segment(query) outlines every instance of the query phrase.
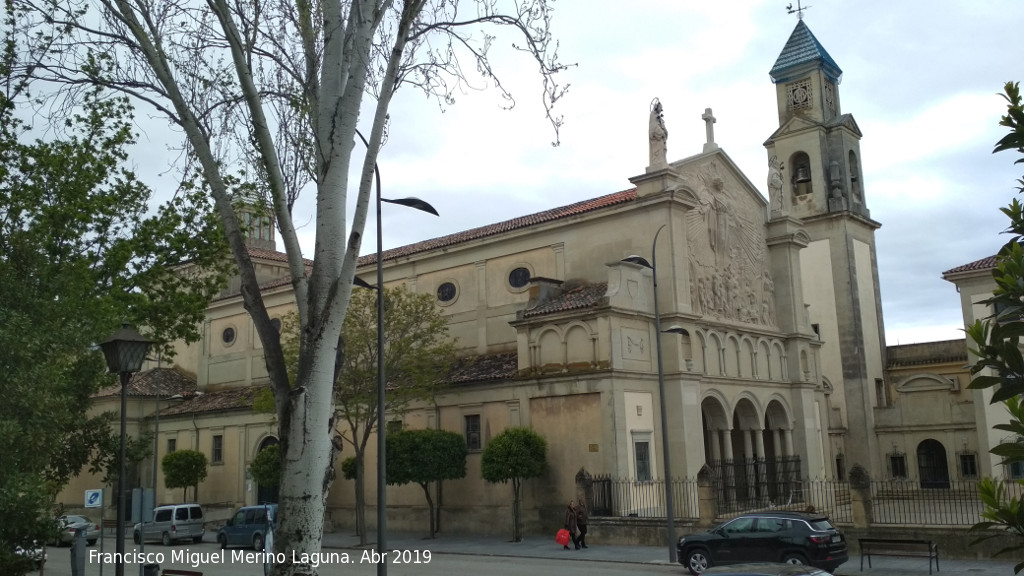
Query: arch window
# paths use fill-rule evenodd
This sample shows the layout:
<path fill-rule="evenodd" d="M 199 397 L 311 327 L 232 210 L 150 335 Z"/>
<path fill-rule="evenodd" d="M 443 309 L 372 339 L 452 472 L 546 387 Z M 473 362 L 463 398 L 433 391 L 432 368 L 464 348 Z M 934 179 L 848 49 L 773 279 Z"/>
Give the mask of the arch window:
<path fill-rule="evenodd" d="M 812 179 L 813 175 L 809 156 L 803 152 L 796 152 L 790 160 L 790 166 L 793 166 L 791 179 L 792 191 L 794 195 L 798 197 L 812 193 Z"/>

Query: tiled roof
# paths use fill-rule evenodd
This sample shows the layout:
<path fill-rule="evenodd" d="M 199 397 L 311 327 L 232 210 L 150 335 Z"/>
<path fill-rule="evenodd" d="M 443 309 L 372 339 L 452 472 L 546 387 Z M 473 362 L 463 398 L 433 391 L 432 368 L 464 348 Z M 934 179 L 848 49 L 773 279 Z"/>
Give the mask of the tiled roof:
<path fill-rule="evenodd" d="M 962 363 L 967 363 L 967 344 L 965 339 L 951 340 L 910 344 L 903 345 L 887 346 L 886 351 L 887 364 L 889 368 L 919 365 L 957 362 Z"/>
<path fill-rule="evenodd" d="M 229 410 L 252 409 L 255 393 L 262 387 L 242 387 L 197 395 L 169 408 L 161 410 L 161 417 L 165 416 L 222 411 Z"/>
<path fill-rule="evenodd" d="M 515 378 L 518 372 L 518 358 L 516 352 L 474 356 L 459 359 L 453 368 L 449 377 L 449 382 L 453 384 L 464 384 L 508 379 Z"/>
<path fill-rule="evenodd" d="M 585 283 L 569 288 L 565 288 L 560 295 L 523 312 L 523 318 L 538 316 L 551 313 L 582 309 L 601 305 L 607 302 L 607 281 L 598 283 Z"/>
<path fill-rule="evenodd" d="M 770 75 L 774 84 L 791 80 L 786 74 L 792 69 L 810 63 L 818 62 L 818 64 L 833 83 L 838 81 L 843 72 L 812 33 L 803 21 L 799 20 L 796 26 L 774 65 L 770 71 Z"/>
<path fill-rule="evenodd" d="M 476 228 L 384 251 L 381 258 L 385 261 L 405 257 L 430 250 L 448 247 L 462 243 L 516 230 L 543 223 L 571 217 L 635 200 L 637 190 L 633 188 L 614 193 Z M 288 261 L 285 253 L 250 247 L 248 249 L 250 257 L 282 262 Z M 260 285 L 261 290 L 276 288 L 290 284 L 290 278 L 284 277 L 265 282 Z M 376 263 L 376 253 L 371 253 L 358 258 L 358 266 L 368 266 Z M 234 290 L 229 293 L 219 295 L 215 300 L 233 297 L 239 294 L 239 290 Z M 307 270 L 314 262 L 306 259 Z"/>
<path fill-rule="evenodd" d="M 400 258 L 427 251 L 442 248 L 539 224 L 579 215 L 630 201 L 636 199 L 636 189 L 634 188 L 560 207 L 436 238 L 384 251 L 381 256 L 384 261 Z M 359 258 L 360 267 L 376 263 L 376 254 L 369 254 Z"/>
<path fill-rule="evenodd" d="M 128 384 L 126 391 L 129 397 L 164 397 L 178 394 L 185 396 L 195 394 L 196 388 L 195 380 L 173 368 L 159 368 L 133 374 Z M 104 397 L 119 396 L 121 391 L 120 384 L 115 384 L 101 389 L 93 396 L 97 398 Z"/>
<path fill-rule="evenodd" d="M 996 268 L 996 256 L 994 255 L 966 264 L 962 265 L 944 272 L 942 276 L 965 272 L 990 270 Z"/>

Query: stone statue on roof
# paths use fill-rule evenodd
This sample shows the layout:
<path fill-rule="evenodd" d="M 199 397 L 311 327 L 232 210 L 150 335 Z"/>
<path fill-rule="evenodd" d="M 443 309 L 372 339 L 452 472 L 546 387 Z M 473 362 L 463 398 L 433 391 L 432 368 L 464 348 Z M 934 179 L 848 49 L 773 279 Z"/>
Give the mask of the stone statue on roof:
<path fill-rule="evenodd" d="M 663 117 L 663 108 L 658 98 L 654 98 L 651 104 L 649 122 L 649 167 L 663 167 L 667 166 L 666 154 L 667 150 L 666 146 L 668 134 Z"/>

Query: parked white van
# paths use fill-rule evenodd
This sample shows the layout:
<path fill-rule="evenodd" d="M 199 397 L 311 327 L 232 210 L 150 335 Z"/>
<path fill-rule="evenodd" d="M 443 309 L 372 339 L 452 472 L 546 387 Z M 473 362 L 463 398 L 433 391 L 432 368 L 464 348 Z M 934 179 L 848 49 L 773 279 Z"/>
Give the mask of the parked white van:
<path fill-rule="evenodd" d="M 169 545 L 175 541 L 190 539 L 195 543 L 201 542 L 205 533 L 203 510 L 199 504 L 181 504 L 161 506 L 154 509 L 153 521 L 135 524 L 133 536 L 135 544 L 145 541 L 159 540 L 164 546 Z"/>

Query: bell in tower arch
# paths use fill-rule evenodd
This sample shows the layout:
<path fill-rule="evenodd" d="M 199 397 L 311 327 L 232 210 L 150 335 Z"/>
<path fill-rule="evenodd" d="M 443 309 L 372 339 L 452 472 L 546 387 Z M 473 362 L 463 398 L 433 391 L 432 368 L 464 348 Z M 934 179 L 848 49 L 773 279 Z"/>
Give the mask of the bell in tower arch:
<path fill-rule="evenodd" d="M 797 152 L 791 156 L 790 162 L 793 167 L 792 184 L 794 196 L 799 197 L 806 196 L 812 192 L 812 179 L 810 159 L 806 153 L 802 152 Z"/>

